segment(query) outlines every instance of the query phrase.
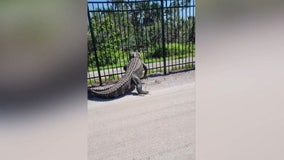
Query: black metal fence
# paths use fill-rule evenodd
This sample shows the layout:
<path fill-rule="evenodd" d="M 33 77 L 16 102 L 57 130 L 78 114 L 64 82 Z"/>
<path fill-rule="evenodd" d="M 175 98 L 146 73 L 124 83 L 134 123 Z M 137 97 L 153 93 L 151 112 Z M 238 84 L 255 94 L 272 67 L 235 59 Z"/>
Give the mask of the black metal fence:
<path fill-rule="evenodd" d="M 131 51 L 139 51 L 149 70 L 148 73 L 154 73 L 159 72 L 167 74 L 174 70 L 189 69 L 195 69 L 195 63 L 195 0 L 111 0 L 109 1 L 88 1 L 88 17 L 89 21 L 88 42 L 88 86 L 101 85 L 108 81 L 117 80 L 124 74 L 123 66 L 128 63 L 128 56 Z"/>

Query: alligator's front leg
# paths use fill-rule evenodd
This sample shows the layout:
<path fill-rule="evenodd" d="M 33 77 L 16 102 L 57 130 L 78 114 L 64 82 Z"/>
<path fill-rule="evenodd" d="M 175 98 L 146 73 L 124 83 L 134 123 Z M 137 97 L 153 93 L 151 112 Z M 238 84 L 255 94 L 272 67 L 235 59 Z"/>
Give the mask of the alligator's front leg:
<path fill-rule="evenodd" d="M 144 77 L 143 75 L 142 79 L 148 78 L 147 75 L 147 69 L 148 71 L 146 64 L 144 63 L 142 63 L 144 71 Z"/>
<path fill-rule="evenodd" d="M 123 67 L 124 71 L 128 71 L 127 70 L 128 65 L 124 65 Z"/>
<path fill-rule="evenodd" d="M 133 74 L 132 77 L 132 82 L 135 84 L 137 92 L 139 93 L 137 94 L 147 94 L 150 92 L 142 90 L 142 84 L 140 79 L 137 75 Z"/>

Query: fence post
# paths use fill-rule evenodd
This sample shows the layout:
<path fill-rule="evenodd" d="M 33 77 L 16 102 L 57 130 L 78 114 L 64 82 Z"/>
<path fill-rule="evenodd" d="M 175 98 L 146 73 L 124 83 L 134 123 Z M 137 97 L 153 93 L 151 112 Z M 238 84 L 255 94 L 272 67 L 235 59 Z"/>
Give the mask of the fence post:
<path fill-rule="evenodd" d="M 94 34 L 90 15 L 89 6 L 87 6 L 88 16 L 89 25 L 90 29 L 92 42 L 94 50 L 94 54 L 97 68 L 99 79 L 100 85 L 102 85 L 102 81 L 100 72 L 99 63 L 96 51 L 96 46 Z"/>
<path fill-rule="evenodd" d="M 161 19 L 162 35 L 162 49 L 163 55 L 164 71 L 164 75 L 168 74 L 167 73 L 166 66 L 166 54 L 165 49 L 166 51 L 165 46 L 165 42 L 166 44 L 165 39 L 165 32 L 164 17 L 164 5 L 163 0 L 161 0 Z"/>

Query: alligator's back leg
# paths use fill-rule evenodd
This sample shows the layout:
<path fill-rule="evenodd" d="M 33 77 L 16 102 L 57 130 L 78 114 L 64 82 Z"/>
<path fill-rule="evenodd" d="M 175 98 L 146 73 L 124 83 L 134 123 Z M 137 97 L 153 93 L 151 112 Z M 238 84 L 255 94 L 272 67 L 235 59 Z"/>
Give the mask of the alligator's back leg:
<path fill-rule="evenodd" d="M 147 70 L 148 70 L 146 65 L 147 64 L 143 63 L 144 75 L 142 78 L 142 79 L 147 78 Z"/>
<path fill-rule="evenodd" d="M 142 84 L 140 79 L 137 75 L 133 74 L 132 77 L 132 82 L 135 84 L 137 92 L 139 93 L 137 94 L 147 94 L 150 92 L 142 90 Z"/>
<path fill-rule="evenodd" d="M 94 96 L 94 95 L 91 90 L 91 89 L 88 88 L 88 98 L 93 98 Z"/>
<path fill-rule="evenodd" d="M 127 70 L 128 65 L 124 65 L 123 67 L 124 71 L 128 71 Z"/>

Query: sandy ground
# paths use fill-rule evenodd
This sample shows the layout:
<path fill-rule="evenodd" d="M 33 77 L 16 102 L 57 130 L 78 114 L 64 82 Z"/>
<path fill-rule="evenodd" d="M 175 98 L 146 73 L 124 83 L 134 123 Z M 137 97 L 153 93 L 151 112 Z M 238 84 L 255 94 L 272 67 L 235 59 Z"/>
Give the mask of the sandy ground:
<path fill-rule="evenodd" d="M 89 134 L 88 141 L 89 153 L 88 151 L 89 160 L 195 160 L 195 106 L 195 71 L 188 71 L 186 72 L 177 73 L 164 76 L 151 77 L 143 80 L 143 87 L 150 92 L 148 95 L 143 96 L 127 95 L 121 98 L 107 101 L 96 99 L 88 101 L 88 108 Z"/>

